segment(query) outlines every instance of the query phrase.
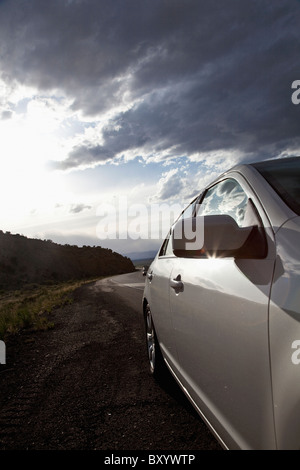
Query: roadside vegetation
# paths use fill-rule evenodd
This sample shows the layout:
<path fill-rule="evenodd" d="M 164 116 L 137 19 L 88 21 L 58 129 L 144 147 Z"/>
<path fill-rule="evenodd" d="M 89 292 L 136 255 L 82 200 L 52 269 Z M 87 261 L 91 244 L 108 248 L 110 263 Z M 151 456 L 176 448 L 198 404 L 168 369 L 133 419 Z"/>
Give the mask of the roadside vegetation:
<path fill-rule="evenodd" d="M 83 280 L 81 281 L 72 281 L 50 285 L 35 285 L 29 286 L 25 289 L 8 292 L 4 292 L 0 293 L 0 339 L 3 340 L 9 334 L 14 334 L 23 329 L 43 330 L 55 327 L 49 315 L 53 309 L 67 304 L 72 302 L 72 294 L 77 288 L 92 280 Z"/>
<path fill-rule="evenodd" d="M 57 244 L 50 240 L 31 239 L 19 234 L 13 234 L 0 230 L 0 340 L 25 328 L 37 330 L 46 329 L 53 327 L 49 313 L 55 308 L 70 302 L 72 298 L 72 292 L 82 284 L 98 278 L 135 271 L 135 267 L 129 258 L 113 251 L 99 246 L 89 246 L 63 245 Z"/>

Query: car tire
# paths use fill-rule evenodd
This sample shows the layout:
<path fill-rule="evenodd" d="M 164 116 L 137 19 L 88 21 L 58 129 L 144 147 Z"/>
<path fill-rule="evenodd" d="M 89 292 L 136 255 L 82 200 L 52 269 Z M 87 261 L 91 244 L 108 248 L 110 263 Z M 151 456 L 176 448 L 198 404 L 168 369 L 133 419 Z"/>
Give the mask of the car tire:
<path fill-rule="evenodd" d="M 150 373 L 156 379 L 161 379 L 166 368 L 165 362 L 162 355 L 155 330 L 152 317 L 151 310 L 148 303 L 145 310 L 145 318 L 146 338 L 146 342 Z"/>

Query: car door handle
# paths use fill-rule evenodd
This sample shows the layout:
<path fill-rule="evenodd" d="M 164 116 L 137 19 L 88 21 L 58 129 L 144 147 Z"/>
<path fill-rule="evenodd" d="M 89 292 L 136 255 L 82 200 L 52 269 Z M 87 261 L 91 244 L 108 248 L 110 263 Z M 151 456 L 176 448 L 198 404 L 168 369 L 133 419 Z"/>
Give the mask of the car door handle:
<path fill-rule="evenodd" d="M 147 273 L 147 276 L 150 281 L 153 279 L 153 272 L 149 272 L 151 273 Z"/>
<path fill-rule="evenodd" d="M 170 287 L 174 289 L 176 293 L 183 292 L 184 288 L 184 285 L 181 279 L 181 275 L 179 274 L 175 279 L 171 279 L 170 282 Z"/>

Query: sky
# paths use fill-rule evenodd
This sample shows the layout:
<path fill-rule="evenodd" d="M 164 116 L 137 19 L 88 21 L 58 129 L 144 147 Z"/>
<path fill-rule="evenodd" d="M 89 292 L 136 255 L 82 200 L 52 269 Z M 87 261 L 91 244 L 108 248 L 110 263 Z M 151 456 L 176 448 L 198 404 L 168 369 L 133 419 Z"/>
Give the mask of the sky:
<path fill-rule="evenodd" d="M 219 174 L 237 163 L 300 155 L 299 100 L 292 99 L 294 81 L 300 80 L 299 55 L 300 0 L 291 0 L 0 0 L 0 180 L 1 210 L 0 229 L 34 238 L 50 239 L 57 243 L 108 247 L 125 255 L 157 249 L 165 235 L 169 224 L 199 191 Z"/>

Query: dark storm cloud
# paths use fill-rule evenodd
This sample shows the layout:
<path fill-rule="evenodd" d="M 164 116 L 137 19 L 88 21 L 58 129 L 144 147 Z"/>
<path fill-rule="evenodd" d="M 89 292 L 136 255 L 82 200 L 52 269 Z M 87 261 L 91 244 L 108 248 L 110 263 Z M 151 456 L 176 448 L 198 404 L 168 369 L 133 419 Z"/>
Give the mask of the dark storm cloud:
<path fill-rule="evenodd" d="M 187 156 L 198 152 L 237 149 L 248 158 L 275 155 L 299 146 L 299 108 L 291 103 L 291 83 L 299 78 L 299 32 L 300 6 L 297 0 L 201 0 L 130 0 L 98 1 L 29 0 L 25 1 L 11 0 L 0 5 L 1 66 L 3 79 L 35 86 L 44 91 L 61 90 L 73 100 L 72 109 L 97 118 L 104 112 L 127 103 L 129 109 L 113 113 L 102 132 L 101 145 L 90 142 L 75 147 L 60 167 L 67 168 L 110 161 L 123 152 L 139 149 L 142 157 L 161 158 Z"/>
<path fill-rule="evenodd" d="M 67 159 L 61 162 L 57 162 L 53 164 L 53 168 L 67 169 L 87 164 L 103 162 L 109 161 L 113 159 L 113 153 L 108 149 L 104 147 L 99 145 L 95 146 L 91 146 L 88 144 L 84 144 L 74 148 Z"/>

